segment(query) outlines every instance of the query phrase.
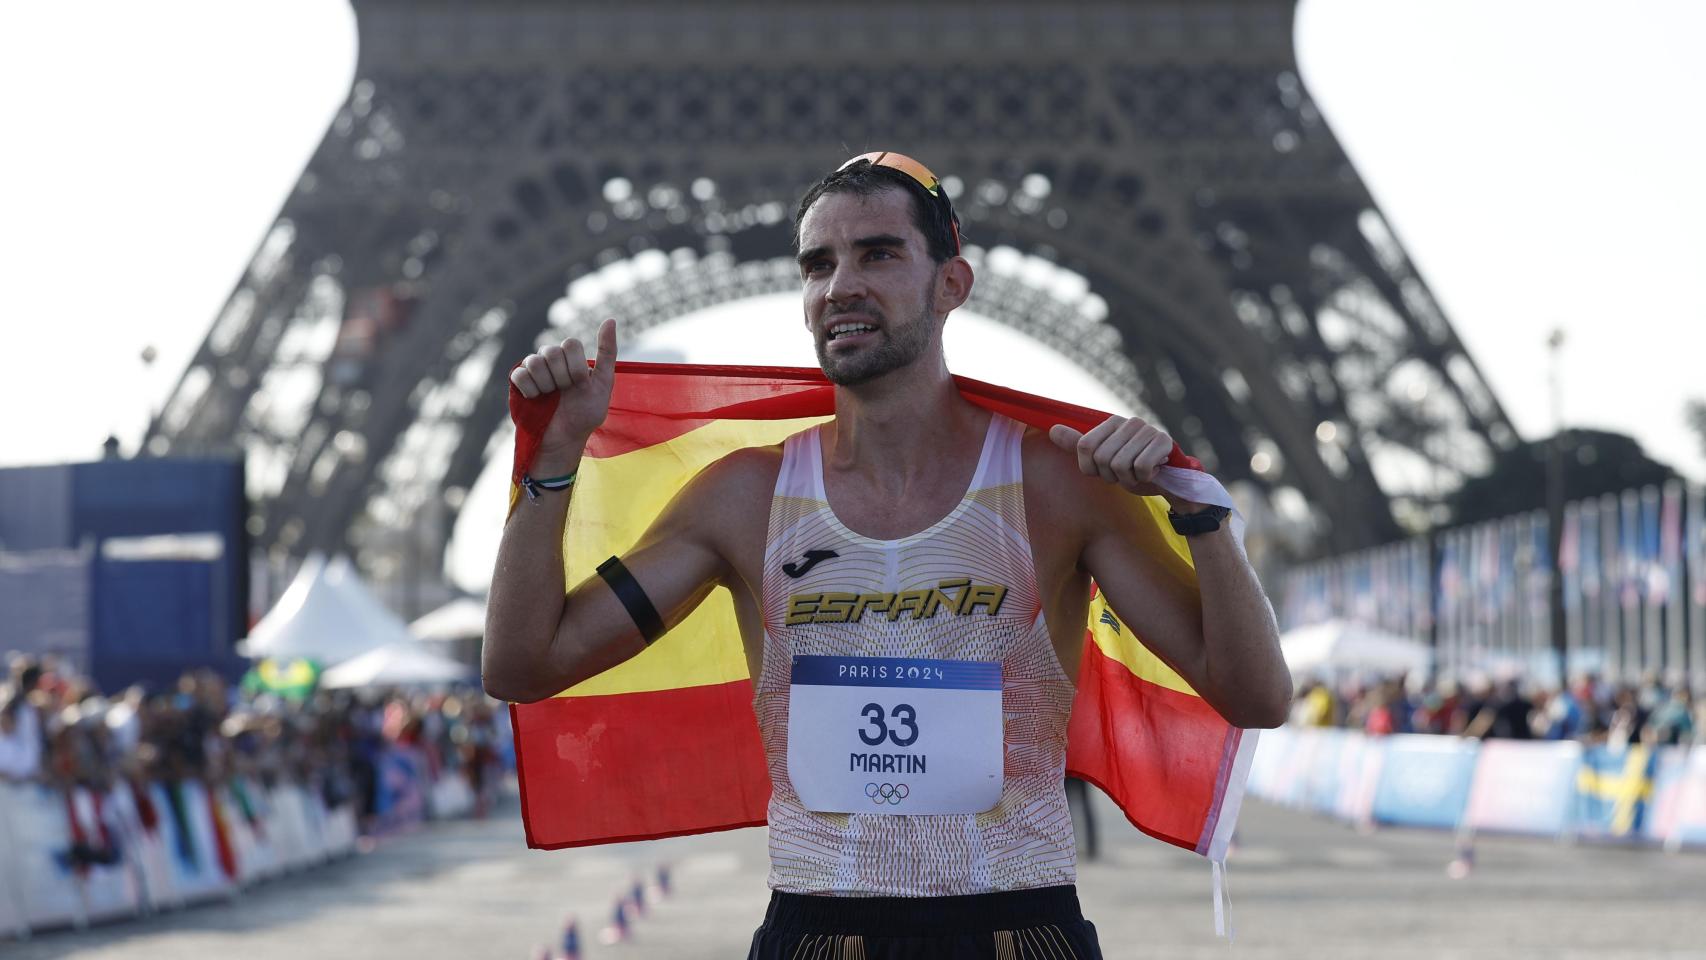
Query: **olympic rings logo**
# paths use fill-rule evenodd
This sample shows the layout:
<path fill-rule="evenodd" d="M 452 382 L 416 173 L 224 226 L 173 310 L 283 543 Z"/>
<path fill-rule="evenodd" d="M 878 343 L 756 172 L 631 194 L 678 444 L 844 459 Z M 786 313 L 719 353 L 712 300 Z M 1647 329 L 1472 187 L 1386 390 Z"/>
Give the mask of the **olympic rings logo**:
<path fill-rule="evenodd" d="M 884 804 L 897 805 L 909 796 L 910 791 L 908 785 L 904 783 L 895 784 L 885 783 L 873 783 L 866 783 L 864 794 L 879 806 Z"/>

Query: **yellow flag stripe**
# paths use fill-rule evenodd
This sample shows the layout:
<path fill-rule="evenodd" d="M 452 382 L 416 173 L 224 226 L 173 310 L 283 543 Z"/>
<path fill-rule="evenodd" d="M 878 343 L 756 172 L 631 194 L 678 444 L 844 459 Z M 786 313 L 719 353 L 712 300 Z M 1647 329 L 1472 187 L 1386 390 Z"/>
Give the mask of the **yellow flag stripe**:
<path fill-rule="evenodd" d="M 1180 675 L 1146 648 L 1129 626 L 1118 619 L 1102 594 L 1098 594 L 1090 606 L 1089 621 L 1091 637 L 1104 655 L 1124 665 L 1137 677 L 1168 689 L 1194 696 L 1198 695 Z M 1148 515 L 1137 518 L 1147 538 L 1152 538 L 1157 542 L 1149 545 L 1151 555 L 1163 557 L 1178 576 L 1195 577 L 1188 545 L 1171 527 L 1166 518 L 1167 505 L 1164 499 L 1156 497 L 1139 498 Z M 1164 543 L 1164 552 L 1152 549 Z"/>
<path fill-rule="evenodd" d="M 787 437 L 828 417 L 784 420 L 718 420 L 656 445 L 607 458 L 585 458 L 578 474 L 565 545 L 566 583 L 575 584 L 591 575 L 598 563 L 629 550 L 685 484 L 712 462 L 739 448 L 777 444 Z M 687 618 L 635 658 L 559 694 L 564 697 L 645 692 L 736 681 L 748 678 L 747 665 L 731 599 L 726 589 L 718 588 Z"/>
<path fill-rule="evenodd" d="M 573 585 L 588 577 L 599 562 L 630 549 L 667 504 L 702 468 L 736 449 L 774 444 L 829 417 L 782 420 L 718 420 L 664 442 L 613 457 L 584 459 L 577 479 L 565 547 L 566 582 Z M 563 692 L 558 696 L 584 696 L 647 692 L 748 679 L 748 669 L 732 601 L 726 589 L 718 588 L 684 621 L 635 658 Z M 1147 649 L 1098 594 L 1089 611 L 1090 636 L 1106 656 L 1125 665 L 1137 677 L 1178 692 L 1196 695 L 1185 680 Z M 1155 498 L 1140 499 L 1149 514 L 1139 525 L 1166 548 L 1163 554 L 1179 575 L 1193 576 L 1188 545 L 1165 522 L 1165 501 Z"/>

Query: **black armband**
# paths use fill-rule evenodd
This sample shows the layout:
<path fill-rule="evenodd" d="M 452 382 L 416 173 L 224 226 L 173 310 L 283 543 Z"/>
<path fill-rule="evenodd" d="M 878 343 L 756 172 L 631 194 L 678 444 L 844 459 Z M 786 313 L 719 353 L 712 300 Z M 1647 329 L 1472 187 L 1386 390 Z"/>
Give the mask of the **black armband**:
<path fill-rule="evenodd" d="M 665 632 L 665 626 L 655 607 L 637 581 L 617 557 L 612 556 L 597 567 L 596 571 L 606 582 L 626 609 L 648 646 Z"/>

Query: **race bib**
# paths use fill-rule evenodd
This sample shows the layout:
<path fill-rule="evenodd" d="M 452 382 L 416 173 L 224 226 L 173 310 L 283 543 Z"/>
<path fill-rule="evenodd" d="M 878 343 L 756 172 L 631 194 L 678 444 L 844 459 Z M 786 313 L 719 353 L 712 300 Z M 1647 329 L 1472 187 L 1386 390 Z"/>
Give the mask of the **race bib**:
<path fill-rule="evenodd" d="M 795 656 L 792 665 L 788 744 L 788 774 L 804 807 L 817 812 L 900 814 L 961 814 L 987 811 L 1000 800 L 1004 766 L 1001 663 L 997 662 L 900 658 Z"/>

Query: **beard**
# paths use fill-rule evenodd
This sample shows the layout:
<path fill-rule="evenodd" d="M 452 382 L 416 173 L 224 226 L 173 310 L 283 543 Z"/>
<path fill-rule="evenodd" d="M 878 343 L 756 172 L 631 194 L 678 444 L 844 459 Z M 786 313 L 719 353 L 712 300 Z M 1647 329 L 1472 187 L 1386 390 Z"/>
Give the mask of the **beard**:
<path fill-rule="evenodd" d="M 815 345 L 818 362 L 827 379 L 836 386 L 859 386 L 915 362 L 929 346 L 933 324 L 934 298 L 932 290 L 927 292 L 926 301 L 919 313 L 911 322 L 894 327 L 884 322 L 885 318 L 875 309 L 864 310 L 876 321 L 879 342 L 849 355 L 831 355 L 827 337 L 818 339 Z"/>

